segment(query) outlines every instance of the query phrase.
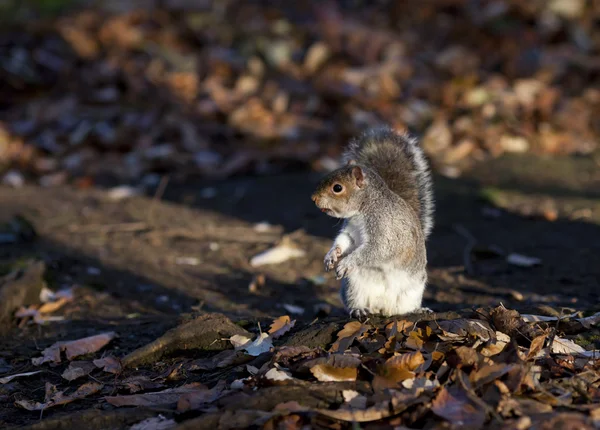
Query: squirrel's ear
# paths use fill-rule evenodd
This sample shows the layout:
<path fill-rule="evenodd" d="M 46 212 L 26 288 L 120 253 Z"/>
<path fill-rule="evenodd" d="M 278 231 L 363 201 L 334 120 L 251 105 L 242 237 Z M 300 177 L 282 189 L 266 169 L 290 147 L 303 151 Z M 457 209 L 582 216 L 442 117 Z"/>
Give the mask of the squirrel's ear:
<path fill-rule="evenodd" d="M 347 165 L 349 166 L 358 164 L 356 162 L 356 160 L 352 159 L 351 159 L 347 161 Z"/>
<path fill-rule="evenodd" d="M 352 174 L 358 188 L 363 188 L 365 180 L 363 170 L 358 166 L 354 166 L 352 170 Z"/>

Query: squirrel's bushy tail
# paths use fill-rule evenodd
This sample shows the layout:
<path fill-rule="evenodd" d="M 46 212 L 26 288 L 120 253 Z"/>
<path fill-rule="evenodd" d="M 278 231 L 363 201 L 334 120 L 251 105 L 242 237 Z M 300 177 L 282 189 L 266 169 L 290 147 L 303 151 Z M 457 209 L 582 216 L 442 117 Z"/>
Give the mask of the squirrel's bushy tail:
<path fill-rule="evenodd" d="M 431 174 L 425 155 L 417 140 L 408 134 L 401 134 L 388 127 L 370 129 L 350 142 L 344 156 L 346 162 L 353 160 L 374 170 L 381 176 L 390 189 L 406 201 L 413 209 L 419 217 L 425 238 L 428 237 L 433 227 L 433 219 L 434 205 Z"/>

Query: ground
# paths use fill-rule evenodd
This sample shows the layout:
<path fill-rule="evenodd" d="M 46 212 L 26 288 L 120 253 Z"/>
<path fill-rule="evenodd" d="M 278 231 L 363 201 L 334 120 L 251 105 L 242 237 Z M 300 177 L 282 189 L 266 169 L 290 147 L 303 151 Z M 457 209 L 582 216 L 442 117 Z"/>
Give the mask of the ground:
<path fill-rule="evenodd" d="M 72 340 L 111 329 L 119 333 L 116 350 L 123 355 L 163 334 L 165 330 L 176 325 L 180 315 L 190 312 L 221 312 L 236 321 L 274 318 L 286 314 L 309 323 L 327 303 L 333 317 L 343 317 L 338 296 L 338 281 L 323 272 L 322 260 L 338 222 L 316 211 L 308 197 L 319 175 L 300 172 L 276 177 L 240 177 L 217 183 L 168 184 L 163 194 L 111 202 L 104 191 L 30 187 L 19 189 L 0 188 L 1 222 L 9 221 L 14 215 L 23 215 L 36 229 L 39 237 L 32 242 L 0 246 L 0 258 L 5 273 L 28 258 L 46 261 L 49 287 L 76 286 L 74 300 L 59 311 L 67 321 L 12 330 L 0 340 L 0 358 L 11 365 L 11 374 L 31 367 L 29 359 L 57 340 Z M 549 159 L 526 156 L 500 158 L 475 167 L 470 174 L 454 179 L 436 176 L 436 227 L 428 245 L 430 282 L 424 303 L 435 311 L 502 305 L 524 311 L 545 305 L 557 310 L 562 306 L 587 311 L 598 307 L 600 270 L 596 256 L 600 250 L 600 177 L 597 163 L 590 158 Z M 254 268 L 249 263 L 249 258 L 271 246 L 286 233 L 307 255 L 281 264 Z M 39 414 L 21 411 L 7 401 L 0 408 L 0 424 L 21 424 L 37 422 Z M 505 258 L 490 252 L 497 246 L 504 251 L 542 259 L 540 265 L 525 268 L 505 263 Z M 20 397 L 35 398 L 43 388 L 43 379 L 29 378 L 20 385 Z M 469 245 L 469 235 L 476 240 L 471 251 L 471 274 L 465 271 L 465 250 Z M 266 282 L 253 291 L 248 288 L 255 275 L 265 274 Z M 84 401 L 67 405 L 68 412 L 88 408 L 91 404 Z M 256 231 L 255 224 L 266 221 L 272 225 L 267 231 Z M 291 314 L 283 305 L 302 307 L 304 314 Z M 205 188 L 215 188 L 214 198 L 201 197 Z M 65 411 L 59 408 L 43 412 L 46 418 Z M 0 398 L 14 395 L 0 388 Z"/>

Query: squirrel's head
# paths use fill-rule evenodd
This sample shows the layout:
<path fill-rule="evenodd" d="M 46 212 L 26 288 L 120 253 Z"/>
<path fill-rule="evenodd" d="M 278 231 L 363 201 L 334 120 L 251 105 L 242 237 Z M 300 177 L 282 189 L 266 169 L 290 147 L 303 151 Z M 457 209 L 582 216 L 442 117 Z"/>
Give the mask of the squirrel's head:
<path fill-rule="evenodd" d="M 359 210 L 362 193 L 367 184 L 367 180 L 364 169 L 351 161 L 348 165 L 332 172 L 321 180 L 311 198 L 320 210 L 330 216 L 338 218 L 348 218 L 356 214 Z"/>

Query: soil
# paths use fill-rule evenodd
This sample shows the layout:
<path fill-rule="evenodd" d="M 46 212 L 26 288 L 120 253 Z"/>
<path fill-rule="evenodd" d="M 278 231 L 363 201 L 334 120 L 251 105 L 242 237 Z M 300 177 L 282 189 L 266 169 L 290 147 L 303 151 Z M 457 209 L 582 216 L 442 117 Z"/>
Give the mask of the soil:
<path fill-rule="evenodd" d="M 330 308 L 332 316 L 344 316 L 338 296 L 338 281 L 323 272 L 322 261 L 339 222 L 318 212 L 308 197 L 320 175 L 313 173 L 300 172 L 274 177 L 241 177 L 219 182 L 169 183 L 164 194 L 111 202 L 104 190 L 26 187 L 19 189 L 0 188 L 1 223 L 21 214 L 33 224 L 39 236 L 32 242 L 0 246 L 0 270 L 6 273 L 26 259 L 44 260 L 47 266 L 46 279 L 51 289 L 75 285 L 75 300 L 58 311 L 67 321 L 14 329 L 0 341 L 0 362 L 12 363 L 11 374 L 31 368 L 30 358 L 57 340 L 75 339 L 108 330 L 118 331 L 117 348 L 124 354 L 157 338 L 177 323 L 180 316 L 188 312 L 221 312 L 236 321 L 243 319 L 249 321 L 291 313 L 284 305 L 295 305 L 305 311 L 293 317 L 309 322 L 319 315 L 317 311 Z M 577 157 L 557 159 L 513 155 L 490 162 L 457 179 L 436 177 L 437 216 L 435 230 L 429 242 L 430 279 L 425 305 L 437 311 L 504 304 L 520 311 L 542 306 L 590 309 L 598 304 L 600 271 L 600 170 L 594 159 Z M 289 234 L 307 256 L 276 265 L 254 268 L 248 259 L 273 245 L 284 234 Z M 2 400 L 0 408 L 0 425 L 36 423 L 40 414 L 25 412 Z M 499 248 L 505 253 L 516 253 L 541 259 L 541 265 L 530 267 L 510 266 L 504 257 L 494 253 Z M 19 394 L 25 398 L 39 397 L 45 382 L 31 377 L 18 386 L 28 388 Z M 44 412 L 45 417 L 91 408 L 85 400 Z M 264 274 L 267 281 L 253 292 L 248 288 L 255 275 Z M 255 224 L 266 221 L 273 226 L 267 232 L 257 231 Z M 471 249 L 471 271 L 465 268 L 465 250 Z M 0 399 L 14 395 L 0 385 Z"/>

